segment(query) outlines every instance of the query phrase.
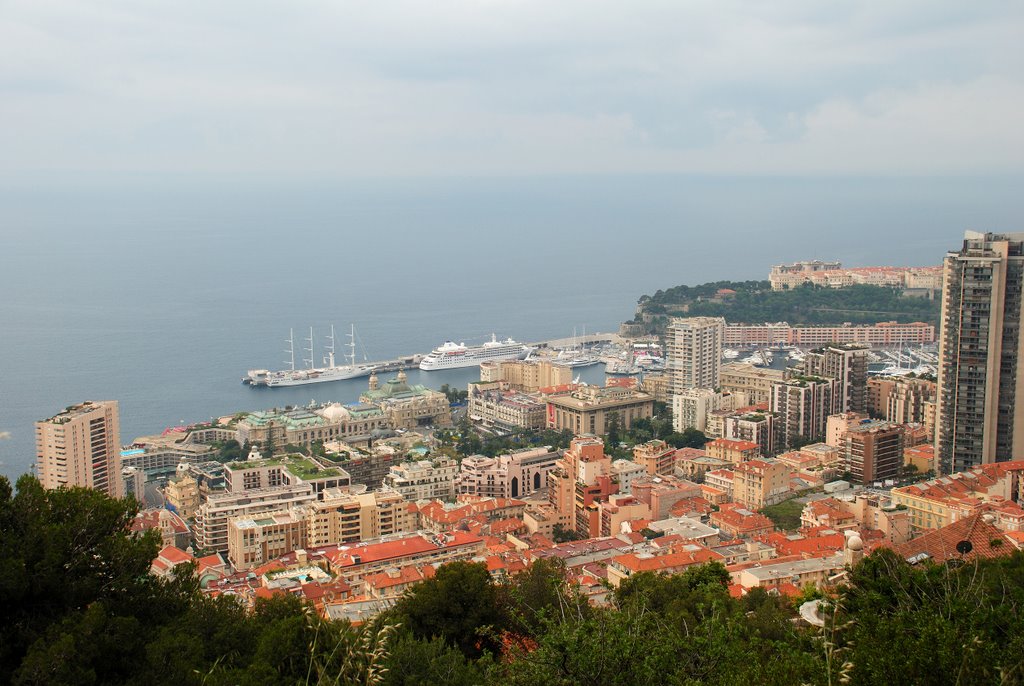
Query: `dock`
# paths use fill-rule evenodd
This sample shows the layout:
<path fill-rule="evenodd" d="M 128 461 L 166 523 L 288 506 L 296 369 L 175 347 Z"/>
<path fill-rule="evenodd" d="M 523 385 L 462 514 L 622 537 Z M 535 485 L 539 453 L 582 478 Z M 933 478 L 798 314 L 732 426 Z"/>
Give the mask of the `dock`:
<path fill-rule="evenodd" d="M 527 343 L 525 344 L 538 349 L 555 349 L 568 348 L 581 345 L 585 346 L 611 344 L 621 344 L 624 340 L 616 333 L 602 333 L 598 332 L 579 336 L 545 340 Z M 376 372 L 391 372 L 416 367 L 427 353 L 416 353 L 387 360 L 365 362 L 365 364 L 374 365 Z"/>

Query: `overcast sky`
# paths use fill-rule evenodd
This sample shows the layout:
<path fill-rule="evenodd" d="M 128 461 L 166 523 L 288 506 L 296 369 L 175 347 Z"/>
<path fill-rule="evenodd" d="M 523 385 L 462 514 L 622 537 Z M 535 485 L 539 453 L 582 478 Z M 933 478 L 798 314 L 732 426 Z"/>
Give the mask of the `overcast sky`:
<path fill-rule="evenodd" d="M 679 172 L 726 174 L 964 174 L 1019 173 L 1024 165 L 1024 2 L 908 1 L 848 2 L 823 0 L 614 2 L 604 0 L 364 1 L 158 0 L 0 0 L 0 178 L 42 172 L 308 173 L 330 176 Z"/>

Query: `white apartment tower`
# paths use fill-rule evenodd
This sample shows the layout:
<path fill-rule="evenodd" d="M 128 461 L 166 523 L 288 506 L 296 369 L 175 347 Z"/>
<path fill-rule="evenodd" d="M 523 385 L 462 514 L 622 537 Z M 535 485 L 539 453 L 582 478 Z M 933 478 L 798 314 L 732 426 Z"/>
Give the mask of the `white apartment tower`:
<path fill-rule="evenodd" d="M 724 318 L 702 317 L 674 318 L 668 327 L 667 337 L 668 368 L 670 376 L 670 393 L 678 394 L 689 388 L 699 388 L 714 389 L 718 387 L 725 326 Z"/>

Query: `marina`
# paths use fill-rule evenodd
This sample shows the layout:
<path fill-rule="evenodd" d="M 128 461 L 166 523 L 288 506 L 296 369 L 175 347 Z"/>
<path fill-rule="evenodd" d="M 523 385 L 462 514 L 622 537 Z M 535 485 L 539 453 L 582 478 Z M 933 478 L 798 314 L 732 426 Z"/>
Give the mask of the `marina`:
<path fill-rule="evenodd" d="M 301 360 L 308 366 L 296 369 L 294 351 L 294 333 L 290 331 L 286 351 L 288 368 L 284 370 L 250 369 L 242 379 L 242 383 L 255 387 L 277 388 L 351 379 L 378 373 L 394 372 L 416 368 L 427 372 L 456 368 L 477 366 L 481 361 L 524 358 L 546 360 L 560 366 L 581 367 L 600 364 L 603 358 L 586 350 L 622 344 L 624 340 L 616 334 L 598 333 L 519 344 L 511 339 L 499 342 L 493 333 L 490 341 L 474 347 L 449 341 L 429 353 L 414 353 L 384 360 L 356 362 L 355 329 L 352 325 L 350 334 L 348 364 L 339 366 L 334 363 L 334 331 L 333 326 L 325 348 L 324 367 L 313 367 L 313 330 L 306 340 L 309 345 L 305 350 L 310 356 Z"/>

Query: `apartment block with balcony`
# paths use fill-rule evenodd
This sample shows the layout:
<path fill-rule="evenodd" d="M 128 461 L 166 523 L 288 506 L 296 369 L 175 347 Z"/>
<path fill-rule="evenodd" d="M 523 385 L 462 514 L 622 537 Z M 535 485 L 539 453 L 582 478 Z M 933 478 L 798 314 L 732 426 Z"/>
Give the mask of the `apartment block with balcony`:
<path fill-rule="evenodd" d="M 1024 233 L 1002 234 L 966 232 L 961 250 L 948 253 L 943 264 L 944 283 L 941 313 L 942 333 L 940 341 L 936 416 L 937 424 L 936 451 L 940 470 L 947 474 L 1024 455 L 1024 376 L 1020 369 L 1020 361 L 1024 355 L 1024 338 L 1021 333 L 1024 281 Z"/>
<path fill-rule="evenodd" d="M 36 475 L 43 487 L 47 489 L 78 486 L 97 490 L 116 498 L 123 497 L 121 450 L 119 432 L 119 414 L 117 401 L 87 401 L 69 407 L 57 415 L 35 423 L 36 447 Z"/>
<path fill-rule="evenodd" d="M 804 362 L 804 370 L 809 375 L 835 379 L 838 383 L 838 396 L 834 404 L 835 412 L 858 412 L 863 413 L 867 411 L 868 352 L 869 346 L 857 343 L 831 345 L 808 352 Z"/>
<path fill-rule="evenodd" d="M 853 426 L 846 431 L 844 439 L 844 464 L 854 483 L 867 484 L 898 478 L 904 463 L 904 426 L 878 420 L 862 422 Z"/>
<path fill-rule="evenodd" d="M 457 493 L 455 481 L 459 471 L 459 464 L 454 460 L 444 456 L 431 460 L 407 461 L 392 466 L 383 480 L 383 486 L 401 494 L 405 499 L 410 501 L 430 499 L 452 500 Z"/>
<path fill-rule="evenodd" d="M 816 441 L 825 435 L 827 417 L 834 413 L 838 398 L 838 381 L 834 379 L 814 376 L 800 376 L 773 385 L 769 409 L 778 415 L 778 445 L 782 448 L 790 447 L 797 441 Z"/>
<path fill-rule="evenodd" d="M 714 389 L 718 387 L 725 325 L 725 319 L 710 317 L 695 317 L 691 318 L 675 318 L 670 321 L 667 332 L 667 368 L 671 378 L 670 388 L 671 394 L 678 394 L 689 388 L 701 388 Z"/>
<path fill-rule="evenodd" d="M 774 460 L 753 459 L 733 466 L 733 499 L 746 507 L 757 510 L 785 500 L 790 494 L 790 484 L 791 470 L 788 465 Z"/>
<path fill-rule="evenodd" d="M 368 493 L 352 493 L 339 489 L 333 489 L 325 492 L 323 500 L 310 503 L 305 507 L 309 540 L 308 545 L 314 547 L 369 540 L 398 533 L 417 530 L 418 518 L 412 505 L 399 493 L 387 489 Z"/>

